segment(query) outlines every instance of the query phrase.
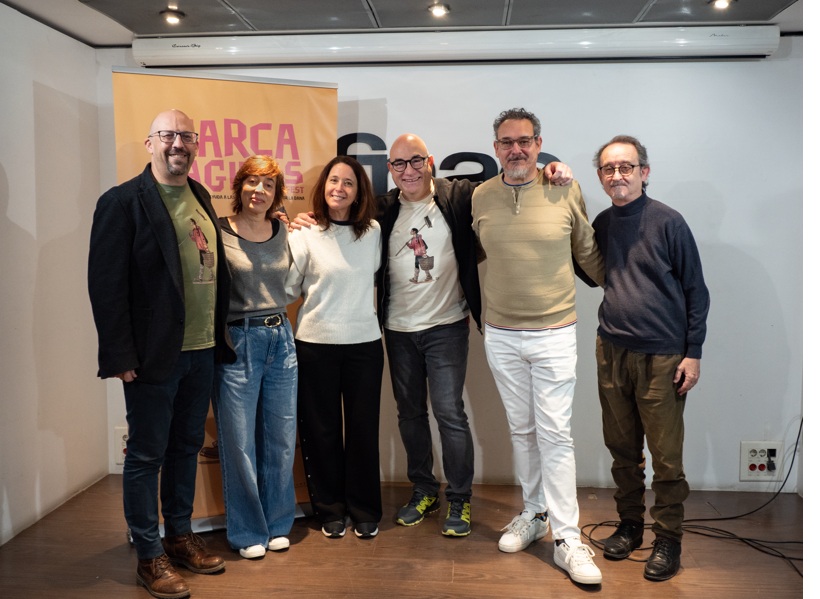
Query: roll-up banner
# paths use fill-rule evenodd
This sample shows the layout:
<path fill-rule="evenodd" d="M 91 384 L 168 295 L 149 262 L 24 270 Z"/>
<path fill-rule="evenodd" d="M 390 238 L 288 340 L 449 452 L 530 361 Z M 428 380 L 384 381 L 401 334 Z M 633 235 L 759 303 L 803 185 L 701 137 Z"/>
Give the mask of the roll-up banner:
<path fill-rule="evenodd" d="M 308 198 L 322 168 L 336 153 L 337 123 L 337 84 L 256 78 L 240 78 L 198 73 L 114 69 L 113 88 L 117 174 L 117 182 L 121 183 L 139 174 L 151 159 L 144 144 L 153 120 L 160 112 L 174 108 L 182 111 L 192 118 L 199 136 L 199 153 L 189 175 L 204 185 L 210 192 L 215 210 L 220 217 L 230 214 L 232 180 L 247 156 L 260 154 L 273 156 L 283 170 L 287 192 L 284 208 L 290 217 L 308 210 Z M 215 419 L 211 410 L 207 419 L 205 443 L 200 453 L 193 518 L 199 523 L 198 529 L 217 528 L 223 523 L 224 506 Z M 298 445 L 294 467 L 297 504 L 310 504 Z"/>

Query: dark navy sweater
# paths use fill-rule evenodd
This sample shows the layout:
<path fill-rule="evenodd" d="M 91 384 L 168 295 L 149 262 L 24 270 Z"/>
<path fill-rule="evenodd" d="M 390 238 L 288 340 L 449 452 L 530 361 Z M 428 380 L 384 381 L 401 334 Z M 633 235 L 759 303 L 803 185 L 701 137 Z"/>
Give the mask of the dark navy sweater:
<path fill-rule="evenodd" d="M 603 301 L 599 309 L 599 335 L 614 344 L 636 352 L 651 354 L 682 354 L 686 357 L 700 359 L 706 334 L 706 320 L 709 307 L 709 293 L 704 280 L 698 249 L 690 229 L 680 214 L 664 204 L 644 195 L 622 207 L 613 205 L 600 213 L 593 222 L 597 244 L 605 260 L 605 288 Z"/>

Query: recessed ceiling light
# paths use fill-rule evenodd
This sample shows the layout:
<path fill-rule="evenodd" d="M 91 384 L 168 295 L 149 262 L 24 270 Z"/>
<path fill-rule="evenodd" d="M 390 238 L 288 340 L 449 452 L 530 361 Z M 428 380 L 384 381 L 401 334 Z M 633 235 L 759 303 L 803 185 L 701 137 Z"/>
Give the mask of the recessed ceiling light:
<path fill-rule="evenodd" d="M 737 0 L 712 0 L 712 3 L 715 9 L 722 10 L 727 9 L 732 2 Z"/>
<path fill-rule="evenodd" d="M 165 20 L 168 24 L 175 25 L 179 24 L 181 20 L 185 17 L 185 13 L 181 11 L 177 10 L 164 10 L 159 13 Z"/>
<path fill-rule="evenodd" d="M 440 18 L 446 15 L 450 12 L 450 7 L 446 4 L 442 4 L 436 3 L 428 6 L 428 10 L 436 17 Z"/>

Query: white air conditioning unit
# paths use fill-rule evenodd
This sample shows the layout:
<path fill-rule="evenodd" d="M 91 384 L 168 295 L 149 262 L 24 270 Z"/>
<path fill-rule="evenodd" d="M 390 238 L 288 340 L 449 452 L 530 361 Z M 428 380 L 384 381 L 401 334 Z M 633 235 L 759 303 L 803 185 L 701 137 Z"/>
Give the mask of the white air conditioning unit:
<path fill-rule="evenodd" d="M 132 45 L 133 55 L 138 64 L 147 67 L 172 67 L 234 65 L 239 66 L 262 65 L 455 62 L 517 61 L 556 61 L 644 59 L 764 58 L 775 52 L 779 43 L 779 27 L 772 25 L 756 26 L 571 29 L 413 32 L 384 32 L 341 34 L 270 35 L 134 38 Z"/>

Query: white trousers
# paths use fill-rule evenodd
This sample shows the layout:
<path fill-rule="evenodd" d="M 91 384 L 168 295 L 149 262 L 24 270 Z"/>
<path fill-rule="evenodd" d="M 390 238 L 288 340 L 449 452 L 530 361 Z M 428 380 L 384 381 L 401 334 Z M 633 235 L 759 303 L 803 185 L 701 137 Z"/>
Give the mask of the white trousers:
<path fill-rule="evenodd" d="M 523 492 L 524 509 L 538 513 L 548 511 L 554 540 L 580 536 L 576 481 L 576 466 L 570 422 L 576 377 L 577 347 L 575 324 L 563 328 L 534 331 L 498 329 L 488 325 L 485 330 L 485 347 L 487 358 L 506 412 L 511 435 L 515 472 Z"/>

